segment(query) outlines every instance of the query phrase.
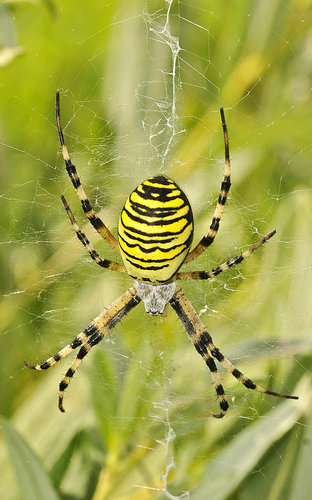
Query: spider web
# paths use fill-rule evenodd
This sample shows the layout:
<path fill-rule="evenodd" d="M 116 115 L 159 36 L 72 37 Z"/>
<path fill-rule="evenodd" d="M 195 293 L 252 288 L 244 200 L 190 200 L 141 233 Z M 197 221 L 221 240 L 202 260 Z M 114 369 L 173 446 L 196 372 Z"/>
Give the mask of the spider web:
<path fill-rule="evenodd" d="M 93 498 L 206 498 L 228 498 L 242 482 L 242 497 L 257 487 L 277 498 L 280 492 L 276 477 L 286 455 L 287 441 L 279 441 L 292 427 L 299 434 L 304 432 L 296 422 L 307 412 L 311 386 L 293 389 L 294 383 L 311 374 L 311 335 L 310 280 L 311 139 L 309 133 L 311 90 L 311 2 L 291 1 L 229 3 L 179 1 L 101 3 L 91 0 L 88 15 L 79 7 L 55 5 L 57 30 L 44 6 L 39 15 L 50 36 L 43 49 L 38 44 L 48 36 L 37 33 L 33 40 L 24 28 L 36 6 L 1 10 L 5 52 L 0 52 L 0 64 L 12 61 L 0 86 L 2 107 L 2 254 L 3 258 L 2 345 L 3 415 L 9 415 L 50 471 L 71 448 L 72 454 L 60 487 L 63 492 L 81 498 L 94 466 L 119 477 L 112 491 L 100 480 Z M 189 269 L 208 270 L 237 255 L 276 227 L 278 235 L 241 266 L 210 282 L 188 282 L 181 284 L 221 351 L 256 382 L 272 390 L 300 395 L 300 402 L 283 402 L 246 390 L 220 370 L 230 407 L 228 416 L 220 422 L 207 418 L 207 413 L 218 408 L 209 373 L 171 310 L 166 318 L 148 318 L 140 305 L 87 357 L 65 395 L 66 415 L 58 415 L 55 402 L 57 385 L 72 360 L 66 359 L 48 374 L 25 373 L 22 360 L 42 361 L 66 344 L 132 283 L 127 277 L 97 269 L 77 241 L 58 197 L 63 192 L 80 224 L 102 257 L 116 259 L 113 253 L 85 222 L 63 164 L 54 121 L 54 90 L 60 89 L 62 122 L 68 148 L 94 208 L 115 235 L 120 211 L 127 196 L 143 180 L 160 172 L 172 176 L 188 195 L 194 212 L 196 243 L 208 230 L 222 180 L 224 147 L 218 107 L 224 106 L 229 130 L 233 177 L 231 191 L 216 241 Z M 249 456 L 247 431 L 253 429 L 253 436 L 264 436 L 266 421 L 272 421 L 275 432 L 267 432 L 272 445 L 255 446 L 249 467 L 239 457 Z M 243 477 L 219 483 L 234 462 L 234 450 Z M 298 486 L 291 486 L 287 498 L 298 498 Z M 295 470 L 288 479 L 298 485 L 298 474 Z M 25 59 L 13 59 L 25 50 Z M 51 417 L 45 425 L 46 406 Z M 16 498 L 7 489 L 5 498 Z M 312 422 L 301 421 L 308 430 Z M 74 68 L 68 71 L 68 58 Z"/>

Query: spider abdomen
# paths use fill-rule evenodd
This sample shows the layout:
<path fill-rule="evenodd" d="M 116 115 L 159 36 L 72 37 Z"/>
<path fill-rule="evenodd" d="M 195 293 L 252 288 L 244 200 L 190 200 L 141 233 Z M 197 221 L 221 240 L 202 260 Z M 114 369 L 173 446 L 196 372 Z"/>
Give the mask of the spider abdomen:
<path fill-rule="evenodd" d="M 123 260 L 128 273 L 135 279 L 158 283 L 163 283 L 171 279 L 186 258 L 192 242 L 193 232 L 193 217 L 190 204 L 185 194 L 174 181 L 163 175 L 159 175 L 148 179 L 141 184 L 131 193 L 124 206 L 119 221 L 118 240 Z"/>

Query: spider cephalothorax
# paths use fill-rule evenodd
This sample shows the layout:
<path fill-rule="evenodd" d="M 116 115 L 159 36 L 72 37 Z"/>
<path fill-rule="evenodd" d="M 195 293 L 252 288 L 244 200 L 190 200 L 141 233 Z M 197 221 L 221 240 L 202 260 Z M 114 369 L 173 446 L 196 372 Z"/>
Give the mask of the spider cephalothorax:
<path fill-rule="evenodd" d="M 170 282 L 172 283 L 162 284 L 148 283 L 140 281 L 135 281 L 135 285 L 138 295 L 143 302 L 146 312 L 154 316 L 160 314 L 164 312 L 166 306 L 169 302 L 173 296 L 176 289 L 176 281 Z"/>
<path fill-rule="evenodd" d="M 63 394 L 80 363 L 94 345 L 100 342 L 123 317 L 143 300 L 146 312 L 152 315 L 162 314 L 167 304 L 173 308 L 198 352 L 202 357 L 210 371 L 217 395 L 221 411 L 213 416 L 217 418 L 223 417 L 228 409 L 228 405 L 215 362 L 216 360 L 247 388 L 284 398 L 297 399 L 297 397 L 273 392 L 256 385 L 233 365 L 215 346 L 209 333 L 190 302 L 177 284 L 177 280 L 203 280 L 212 278 L 240 263 L 275 234 L 275 230 L 268 234 L 242 254 L 209 271 L 178 272 L 181 265 L 195 259 L 212 244 L 217 233 L 222 213 L 230 187 L 230 164 L 228 134 L 223 109 L 220 109 L 224 137 L 225 153 L 225 173 L 219 197 L 208 233 L 189 253 L 193 235 L 193 218 L 190 204 L 186 196 L 173 180 L 162 175 L 150 178 L 142 183 L 130 194 L 121 213 L 118 232 L 118 240 L 112 235 L 103 222 L 94 212 L 82 186 L 75 167 L 71 162 L 64 139 L 60 121 L 59 92 L 56 96 L 56 114 L 58 131 L 66 168 L 87 217 L 93 226 L 99 233 L 122 257 L 124 265 L 116 262 L 101 258 L 78 225 L 64 197 L 60 197 L 78 238 L 87 249 L 91 257 L 99 266 L 128 274 L 137 281 L 106 310 L 98 316 L 69 344 L 53 356 L 38 365 L 31 365 L 25 360 L 26 367 L 37 370 L 45 370 L 52 366 L 80 346 L 77 356 L 66 373 L 59 387 L 59 409 L 63 411 Z"/>

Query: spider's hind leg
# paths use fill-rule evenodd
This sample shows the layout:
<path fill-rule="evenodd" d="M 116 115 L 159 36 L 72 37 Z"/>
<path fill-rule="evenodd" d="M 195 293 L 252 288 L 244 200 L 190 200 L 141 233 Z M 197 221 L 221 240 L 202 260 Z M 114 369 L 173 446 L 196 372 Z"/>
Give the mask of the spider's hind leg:
<path fill-rule="evenodd" d="M 75 338 L 73 342 L 65 347 L 56 354 L 40 364 L 36 365 L 30 365 L 26 360 L 24 363 L 28 368 L 36 370 L 44 370 L 49 368 L 69 354 L 74 349 L 81 346 L 76 357 L 67 371 L 59 386 L 59 409 L 64 413 L 63 402 L 64 391 L 68 386 L 72 377 L 79 366 L 83 358 L 87 355 L 91 348 L 101 341 L 116 325 L 120 321 L 142 300 L 138 295 L 135 287 L 131 287 L 123 294 L 111 304 L 109 308 L 105 310 L 99 315 Z"/>
<path fill-rule="evenodd" d="M 24 365 L 28 368 L 39 371 L 46 370 L 51 367 L 59 361 L 63 359 L 69 355 L 72 351 L 84 343 L 90 334 L 92 334 L 92 323 L 87 327 L 86 327 L 84 331 L 78 334 L 73 341 L 55 354 L 47 359 L 41 363 L 36 365 L 31 365 L 28 361 L 24 360 Z"/>
<path fill-rule="evenodd" d="M 219 402 L 220 408 L 221 409 L 220 413 L 211 413 L 212 416 L 216 418 L 222 418 L 226 413 L 229 407 L 217 368 L 216 364 L 208 347 L 209 343 L 213 341 L 205 328 L 199 317 L 190 303 L 179 287 L 177 289 L 174 295 L 170 301 L 170 304 L 175 311 L 190 338 L 198 353 L 201 355 L 209 369 Z"/>
<path fill-rule="evenodd" d="M 224 416 L 228 408 L 228 403 L 227 403 L 214 360 L 211 358 L 214 358 L 221 363 L 224 368 L 228 371 L 240 382 L 247 388 L 253 390 L 282 398 L 295 399 L 299 397 L 274 392 L 257 385 L 251 380 L 244 375 L 226 358 L 214 344 L 210 335 L 192 305 L 178 286 L 176 291 L 170 302 L 171 306 L 173 307 L 196 349 L 203 358 L 210 370 L 219 400 L 221 410 L 221 414 L 213 414 L 214 417 L 219 418 Z"/>
<path fill-rule="evenodd" d="M 221 363 L 224 368 L 228 371 L 241 383 L 247 388 L 259 392 L 282 398 L 297 400 L 299 398 L 296 396 L 288 395 L 272 391 L 257 385 L 250 379 L 241 372 L 226 358 L 224 356 L 214 345 L 212 350 L 210 350 L 211 354 Z"/>
<path fill-rule="evenodd" d="M 220 418 L 224 417 L 229 407 L 224 391 L 219 374 L 217 370 L 217 367 L 213 359 L 209 353 L 205 345 L 198 342 L 194 344 L 197 351 L 201 355 L 210 371 L 211 376 L 217 395 L 219 401 L 220 409 L 221 409 L 220 413 L 215 413 L 211 412 L 210 414 L 215 418 Z"/>

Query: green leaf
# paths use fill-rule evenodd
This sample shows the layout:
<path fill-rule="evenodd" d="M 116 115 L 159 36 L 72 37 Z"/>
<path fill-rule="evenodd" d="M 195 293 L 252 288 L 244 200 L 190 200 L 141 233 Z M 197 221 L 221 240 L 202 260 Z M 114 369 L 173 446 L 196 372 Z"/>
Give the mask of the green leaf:
<path fill-rule="evenodd" d="M 0 68 L 8 65 L 18 56 L 22 55 L 24 51 L 22 48 L 17 45 L 12 17 L 8 9 L 5 5 L 0 5 Z"/>
<path fill-rule="evenodd" d="M 296 463 L 296 469 L 292 476 L 293 482 L 292 481 L 293 491 L 291 492 L 290 499 L 293 500 L 300 498 L 300 500 L 311 500 L 312 482 L 312 476 L 311 472 L 312 468 L 312 418 L 311 411 L 304 423 L 303 435 L 301 437 L 301 448 Z"/>
<path fill-rule="evenodd" d="M 3 434 L 11 456 L 11 460 L 17 477 L 24 500 L 42 500 L 43 498 L 46 500 L 57 500 L 59 497 L 52 485 L 50 478 L 42 466 L 38 458 L 31 449 L 19 433 L 6 420 L 1 419 Z"/>
<path fill-rule="evenodd" d="M 287 400 L 268 413 L 267 418 L 261 418 L 254 424 L 249 426 L 228 446 L 224 448 L 221 452 L 207 468 L 202 480 L 198 487 L 191 493 L 192 500 L 201 500 L 208 497 L 217 500 L 225 500 L 229 495 L 235 491 L 238 486 L 247 476 L 263 455 L 267 452 L 274 442 L 278 441 L 282 437 L 296 424 L 298 420 L 305 412 L 309 406 L 311 399 L 311 382 L 304 376 L 302 380 L 296 388 L 296 392 L 301 398 L 297 401 L 293 401 Z"/>

